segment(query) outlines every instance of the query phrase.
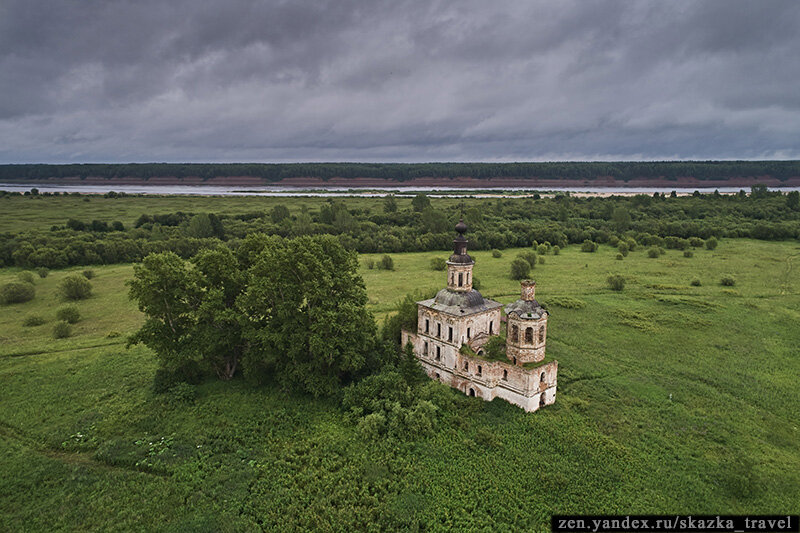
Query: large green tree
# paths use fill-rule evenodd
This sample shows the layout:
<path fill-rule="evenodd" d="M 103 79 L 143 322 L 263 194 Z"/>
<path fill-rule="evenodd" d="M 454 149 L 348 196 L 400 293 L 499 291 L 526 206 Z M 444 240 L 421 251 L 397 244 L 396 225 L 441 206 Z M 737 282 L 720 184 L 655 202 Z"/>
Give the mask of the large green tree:
<path fill-rule="evenodd" d="M 366 308 L 367 298 L 364 282 L 359 274 L 356 254 L 345 249 L 335 237 L 325 235 L 299 238 L 277 242 L 264 248 L 250 271 L 250 284 L 241 301 L 248 320 L 247 337 L 250 343 L 250 351 L 246 359 L 245 372 L 253 376 L 271 375 L 286 388 L 299 388 L 315 395 L 331 395 L 340 390 L 341 385 L 363 371 L 376 368 L 377 363 L 375 321 Z"/>

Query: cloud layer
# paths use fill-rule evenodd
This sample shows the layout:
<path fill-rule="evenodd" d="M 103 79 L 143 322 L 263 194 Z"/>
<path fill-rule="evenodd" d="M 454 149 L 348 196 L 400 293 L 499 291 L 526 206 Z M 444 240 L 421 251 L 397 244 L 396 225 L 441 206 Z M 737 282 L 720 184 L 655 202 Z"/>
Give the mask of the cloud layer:
<path fill-rule="evenodd" d="M 721 0 L 675 2 L 611 0 L 485 1 L 378 1 L 134 0 L 7 0 L 0 5 L 0 162 L 255 161 L 500 161 L 528 160 L 800 158 L 800 31 L 800 4 L 794 0 L 762 2 Z"/>

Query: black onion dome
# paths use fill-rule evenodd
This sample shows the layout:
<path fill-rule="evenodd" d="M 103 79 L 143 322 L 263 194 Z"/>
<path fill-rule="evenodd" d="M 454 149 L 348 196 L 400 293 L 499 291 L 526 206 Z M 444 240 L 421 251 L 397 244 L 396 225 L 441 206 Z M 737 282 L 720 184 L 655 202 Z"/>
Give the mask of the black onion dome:
<path fill-rule="evenodd" d="M 463 233 L 467 231 L 467 226 L 461 219 L 454 229 L 458 232 L 458 236 L 454 240 L 454 252 L 449 259 L 449 263 L 464 264 L 470 264 L 474 263 L 473 259 L 467 254 L 467 246 L 468 240 L 464 237 Z"/>

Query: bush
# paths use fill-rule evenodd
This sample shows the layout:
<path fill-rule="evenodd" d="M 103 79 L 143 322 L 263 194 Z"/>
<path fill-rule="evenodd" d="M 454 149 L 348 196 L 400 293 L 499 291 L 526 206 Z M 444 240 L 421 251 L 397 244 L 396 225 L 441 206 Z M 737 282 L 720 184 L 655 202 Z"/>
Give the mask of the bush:
<path fill-rule="evenodd" d="M 512 262 L 510 266 L 510 275 L 511 279 L 517 280 L 528 279 L 530 272 L 530 264 L 524 259 L 520 257 L 516 257 Z"/>
<path fill-rule="evenodd" d="M 44 267 L 37 269 L 37 273 L 40 278 L 46 278 L 49 274 L 49 269 Z"/>
<path fill-rule="evenodd" d="M 87 278 L 78 274 L 70 274 L 62 280 L 59 286 L 60 292 L 63 297 L 69 300 L 76 300 L 85 299 L 91 296 L 92 290 L 91 284 Z"/>
<path fill-rule="evenodd" d="M 538 261 L 539 264 L 545 264 L 545 258 L 541 256 L 539 256 Z"/>
<path fill-rule="evenodd" d="M 705 245 L 705 241 L 702 238 L 698 237 L 691 237 L 689 240 L 691 246 L 697 248 L 701 248 Z"/>
<path fill-rule="evenodd" d="M 56 315 L 57 319 L 66 322 L 70 324 L 74 324 L 78 322 L 81 318 L 79 310 L 77 306 L 73 305 L 67 305 L 57 310 Z"/>
<path fill-rule="evenodd" d="M 540 255 L 546 255 L 548 251 L 548 248 L 546 244 L 539 244 L 536 248 L 536 252 Z"/>
<path fill-rule="evenodd" d="M 731 275 L 726 275 L 721 278 L 721 285 L 726 286 L 734 286 L 736 282 L 735 277 Z"/>
<path fill-rule="evenodd" d="M 28 283 L 32 285 L 35 283 L 35 279 L 33 273 L 29 271 L 24 271 L 18 273 L 17 277 L 19 281 L 24 283 Z"/>
<path fill-rule="evenodd" d="M 55 324 L 53 331 L 53 337 L 57 339 L 66 338 L 70 336 L 72 332 L 71 327 L 69 323 L 62 321 L 60 321 Z"/>
<path fill-rule="evenodd" d="M 492 252 L 492 257 L 494 258 L 498 258 L 502 257 L 502 253 L 501 251 L 497 249 L 493 249 Z"/>
<path fill-rule="evenodd" d="M 683 254 L 684 257 L 689 258 L 693 257 L 693 252 L 690 250 L 685 250 Z"/>
<path fill-rule="evenodd" d="M 93 270 L 91 269 L 85 269 L 87 270 L 83 270 L 82 274 L 87 280 L 91 280 L 94 276 L 95 275 Z"/>
<path fill-rule="evenodd" d="M 615 291 L 623 291 L 625 284 L 625 279 L 622 275 L 616 274 L 608 276 L 607 281 L 610 288 Z"/>
<path fill-rule="evenodd" d="M 440 257 L 432 258 L 430 264 L 432 270 L 438 271 L 442 271 L 446 269 L 446 260 Z"/>
<path fill-rule="evenodd" d="M 660 250 L 658 247 L 652 246 L 654 247 L 649 248 L 647 253 L 649 258 L 657 258 L 661 255 Z"/>
<path fill-rule="evenodd" d="M 35 296 L 35 288 L 31 283 L 17 282 L 11 282 L 0 287 L 0 304 L 22 303 L 32 300 Z"/>
<path fill-rule="evenodd" d="M 473 275 L 472 281 L 472 285 L 473 289 L 478 290 L 480 290 L 481 286 L 481 284 L 480 279 L 474 276 Z"/>
<path fill-rule="evenodd" d="M 25 327 L 32 327 L 41 325 L 46 322 L 44 318 L 40 315 L 29 315 L 23 320 L 22 325 Z"/>
<path fill-rule="evenodd" d="M 552 251 L 553 255 L 559 255 L 560 253 L 560 248 L 558 245 L 554 245 L 556 246 L 553 246 Z"/>
<path fill-rule="evenodd" d="M 619 253 L 617 254 L 616 255 L 616 260 L 623 260 L 624 258 L 623 254 Z"/>
<path fill-rule="evenodd" d="M 718 242 L 716 238 L 712 236 L 713 237 L 711 237 L 705 241 L 705 245 L 706 249 L 710 250 L 714 250 L 717 246 Z"/>
<path fill-rule="evenodd" d="M 525 261 L 529 264 L 530 268 L 535 268 L 537 261 L 537 254 L 532 251 L 523 251 L 517 256 Z"/>
<path fill-rule="evenodd" d="M 394 266 L 393 259 L 389 255 L 385 255 L 378 261 L 377 265 L 378 269 L 385 270 L 394 270 Z"/>
<path fill-rule="evenodd" d="M 581 251 L 584 252 L 591 253 L 595 252 L 597 248 L 597 244 L 589 239 L 585 239 L 587 240 L 584 240 L 581 246 Z"/>
<path fill-rule="evenodd" d="M 692 279 L 690 283 L 691 286 L 697 287 L 701 286 L 701 282 L 699 279 L 695 278 L 696 279 Z"/>
<path fill-rule="evenodd" d="M 619 254 L 625 257 L 629 254 L 629 247 L 627 243 L 625 242 L 620 242 L 617 247 L 618 249 Z"/>
<path fill-rule="evenodd" d="M 367 268 L 370 269 L 374 269 L 376 265 L 375 261 L 372 259 L 367 259 L 366 264 Z"/>
<path fill-rule="evenodd" d="M 187 404 L 194 403 L 196 399 L 196 388 L 194 385 L 184 382 L 179 382 L 168 390 L 168 399 L 169 403 L 174 405 L 181 404 Z"/>

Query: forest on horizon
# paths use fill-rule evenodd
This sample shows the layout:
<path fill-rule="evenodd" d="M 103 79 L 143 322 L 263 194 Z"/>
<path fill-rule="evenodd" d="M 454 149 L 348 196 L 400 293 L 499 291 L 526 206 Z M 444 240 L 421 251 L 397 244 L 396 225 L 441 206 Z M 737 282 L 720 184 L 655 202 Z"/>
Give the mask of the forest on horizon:
<path fill-rule="evenodd" d="M 316 178 L 324 180 L 335 178 L 366 178 L 405 181 L 420 178 L 465 178 L 486 179 L 499 178 L 584 180 L 612 178 L 623 181 L 635 179 L 661 179 L 676 180 L 683 177 L 690 177 L 700 180 L 725 180 L 737 178 L 771 178 L 783 181 L 800 176 L 800 160 L 781 161 L 671 161 L 649 162 L 551 162 L 507 163 L 256 163 L 143 163 L 109 164 L 0 164 L 0 181 L 28 181 L 45 179 L 98 177 L 107 179 L 129 177 L 147 179 L 155 177 L 198 177 L 206 180 L 217 177 L 242 176 L 259 177 L 271 183 L 291 178 Z"/>

